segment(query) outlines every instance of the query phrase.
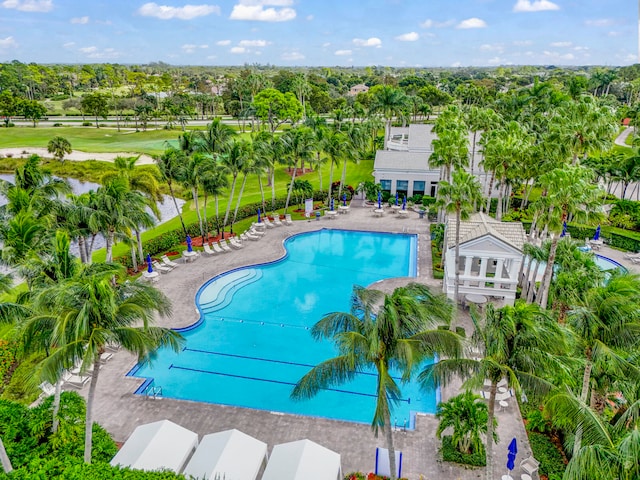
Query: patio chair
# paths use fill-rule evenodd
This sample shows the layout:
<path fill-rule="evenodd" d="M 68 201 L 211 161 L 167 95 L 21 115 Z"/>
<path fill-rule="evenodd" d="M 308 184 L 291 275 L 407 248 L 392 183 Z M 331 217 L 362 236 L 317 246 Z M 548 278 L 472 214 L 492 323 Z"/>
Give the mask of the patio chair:
<path fill-rule="evenodd" d="M 175 268 L 179 266 L 179 264 L 175 262 L 172 261 L 167 255 L 163 255 L 161 258 L 163 264 L 169 267 Z"/>
<path fill-rule="evenodd" d="M 628 252 L 624 253 L 623 257 L 627 259 L 640 258 L 640 252 Z"/>
<path fill-rule="evenodd" d="M 279 214 L 274 214 L 274 218 L 273 222 L 276 227 L 284 226 L 280 219 Z"/>
<path fill-rule="evenodd" d="M 293 224 L 290 214 L 286 214 L 284 223 L 289 226 Z"/>
<path fill-rule="evenodd" d="M 90 380 L 91 376 L 84 376 L 75 374 L 71 374 L 65 381 L 64 384 L 75 388 L 80 389 L 86 385 Z"/>
<path fill-rule="evenodd" d="M 169 267 L 161 265 L 159 262 L 155 261 L 152 263 L 153 268 L 157 271 L 164 274 L 168 273 L 173 269 Z"/>
<path fill-rule="evenodd" d="M 532 475 L 538 471 L 539 463 L 534 457 L 530 455 L 530 456 L 521 461 L 520 466 L 523 472 L 529 475 Z"/>
<path fill-rule="evenodd" d="M 256 236 L 261 237 L 265 235 L 265 233 L 264 231 L 256 230 L 255 228 L 251 227 L 249 231 L 251 234 Z"/>
<path fill-rule="evenodd" d="M 211 244 L 211 247 L 214 252 L 218 254 L 227 253 L 225 250 L 223 250 L 219 244 L 214 242 L 214 243 Z"/>
<path fill-rule="evenodd" d="M 209 244 L 205 243 L 203 245 L 203 249 L 206 254 L 210 256 L 217 254 L 211 248 Z"/>
<path fill-rule="evenodd" d="M 263 222 L 266 226 L 268 228 L 274 228 L 275 226 L 269 219 L 266 215 L 263 220 Z"/>
<path fill-rule="evenodd" d="M 257 241 L 261 238 L 260 237 L 252 234 L 251 231 L 247 231 L 240 235 L 240 236 L 242 240 L 246 240 Z"/>
<path fill-rule="evenodd" d="M 104 351 L 100 356 L 100 362 L 101 364 L 105 364 L 113 357 L 113 353 Z"/>
<path fill-rule="evenodd" d="M 48 382 L 45 381 L 40 384 L 39 387 L 42 391 L 45 396 L 51 396 L 55 394 L 56 387 Z"/>
<path fill-rule="evenodd" d="M 229 241 L 229 243 L 230 247 L 236 249 L 240 249 L 244 247 L 244 245 L 235 237 L 231 237 Z"/>
<path fill-rule="evenodd" d="M 220 246 L 223 251 L 227 253 L 232 251 L 232 250 L 224 240 L 221 240 L 219 243 Z"/>

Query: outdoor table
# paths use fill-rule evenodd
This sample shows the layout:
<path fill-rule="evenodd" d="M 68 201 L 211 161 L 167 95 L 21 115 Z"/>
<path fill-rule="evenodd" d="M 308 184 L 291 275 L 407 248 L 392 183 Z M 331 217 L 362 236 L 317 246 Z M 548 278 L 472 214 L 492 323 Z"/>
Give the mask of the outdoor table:
<path fill-rule="evenodd" d="M 190 251 L 183 251 L 182 255 L 185 260 L 185 262 L 189 263 L 195 261 L 197 257 L 198 253 L 194 251 L 188 252 Z"/>
<path fill-rule="evenodd" d="M 521 474 L 521 480 L 532 480 L 532 477 L 528 474 L 525 473 Z"/>
<path fill-rule="evenodd" d="M 513 478 L 509 475 L 503 475 L 501 478 L 501 480 L 513 480 Z"/>
<path fill-rule="evenodd" d="M 468 294 L 465 296 L 465 300 L 470 303 L 476 304 L 476 305 L 480 306 L 484 304 L 488 301 L 487 297 L 483 295 L 473 294 Z"/>
<path fill-rule="evenodd" d="M 506 393 L 508 389 L 505 387 L 498 387 L 498 391 L 501 393 Z"/>
<path fill-rule="evenodd" d="M 342 214 L 344 214 L 348 213 L 350 206 L 346 205 L 339 205 L 338 207 L 338 211 Z"/>
<path fill-rule="evenodd" d="M 383 216 L 384 212 L 384 210 L 380 208 L 381 209 L 376 209 L 374 210 L 374 214 L 376 217 L 380 217 Z"/>
<path fill-rule="evenodd" d="M 401 205 L 392 205 L 391 208 L 391 213 L 396 213 L 402 208 Z"/>
<path fill-rule="evenodd" d="M 333 210 L 328 210 L 330 211 L 325 211 L 325 216 L 332 220 L 336 218 L 335 217 L 337 213 L 337 211 Z"/>
<path fill-rule="evenodd" d="M 156 271 L 151 272 L 145 271 L 142 275 L 145 279 L 151 283 L 155 283 L 158 281 L 159 273 Z"/>
<path fill-rule="evenodd" d="M 259 223 L 254 223 L 253 226 L 256 229 L 261 231 L 266 229 L 266 227 L 265 223 L 261 222 Z"/>
<path fill-rule="evenodd" d="M 409 212 L 405 209 L 406 210 L 400 209 L 397 213 L 402 216 L 406 216 L 408 213 Z"/>
<path fill-rule="evenodd" d="M 589 243 L 591 247 L 595 250 L 599 250 L 602 245 L 603 245 L 603 241 L 601 240 L 590 240 Z"/>

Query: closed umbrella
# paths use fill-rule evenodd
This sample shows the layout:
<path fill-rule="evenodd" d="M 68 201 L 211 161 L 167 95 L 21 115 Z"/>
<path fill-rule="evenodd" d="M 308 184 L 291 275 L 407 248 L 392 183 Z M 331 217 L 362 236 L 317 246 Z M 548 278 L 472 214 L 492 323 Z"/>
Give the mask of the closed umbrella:
<path fill-rule="evenodd" d="M 188 252 L 192 252 L 193 251 L 192 244 L 192 240 L 190 236 L 188 235 L 187 234 L 186 240 L 187 246 L 187 250 Z"/>
<path fill-rule="evenodd" d="M 330 203 L 330 210 L 333 211 L 334 209 L 334 200 L 335 199 L 331 198 Z"/>
<path fill-rule="evenodd" d="M 560 236 L 561 237 L 565 237 L 567 233 L 567 225 L 566 221 L 564 222 L 563 223 L 563 227 L 562 232 Z"/>
<path fill-rule="evenodd" d="M 595 232 L 593 239 L 594 240 L 599 240 L 601 231 L 601 227 L 602 226 L 598 225 Z"/>
<path fill-rule="evenodd" d="M 406 204 L 407 202 L 406 197 L 407 196 L 403 197 L 402 208 L 402 210 L 406 210 Z"/>
<path fill-rule="evenodd" d="M 381 197 L 381 192 L 378 192 L 378 208 L 381 209 L 381 201 L 382 195 Z"/>
<path fill-rule="evenodd" d="M 258 208 L 257 213 L 257 223 L 261 223 L 261 213 L 260 208 Z"/>
<path fill-rule="evenodd" d="M 399 198 L 398 196 L 398 192 L 396 192 L 395 197 L 395 205 L 398 206 L 399 202 L 398 203 Z"/>
<path fill-rule="evenodd" d="M 152 262 L 150 254 L 148 254 L 146 258 L 147 265 L 147 269 L 148 273 L 153 273 Z"/>
<path fill-rule="evenodd" d="M 346 201 L 347 197 L 346 194 L 343 194 L 343 206 L 346 206 Z"/>
<path fill-rule="evenodd" d="M 511 441 L 508 447 L 508 454 L 506 466 L 510 474 L 513 469 L 514 469 L 515 465 L 515 460 L 518 452 L 517 445 L 517 441 L 515 436 Z"/>

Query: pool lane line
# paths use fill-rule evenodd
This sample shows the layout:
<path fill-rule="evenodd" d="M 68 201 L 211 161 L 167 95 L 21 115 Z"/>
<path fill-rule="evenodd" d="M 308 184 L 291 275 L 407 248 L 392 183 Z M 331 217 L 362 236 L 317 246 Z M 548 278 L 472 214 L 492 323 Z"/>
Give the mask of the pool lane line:
<path fill-rule="evenodd" d="M 292 386 L 296 386 L 296 383 L 260 378 L 227 373 L 204 370 L 187 367 L 183 367 L 171 364 L 168 369 L 176 369 L 195 372 L 228 377 L 270 383 Z M 373 394 L 330 388 L 321 388 L 320 390 L 331 391 L 339 393 L 377 398 L 377 395 Z M 404 399 L 401 398 L 394 400 L 398 402 L 405 402 L 409 405 L 411 401 L 410 398 Z"/>
<path fill-rule="evenodd" d="M 313 368 L 318 365 L 293 362 L 257 357 L 248 356 L 236 354 L 226 353 L 189 348 L 184 346 L 183 351 L 189 351 L 199 353 L 229 357 L 234 358 L 254 360 L 273 363 L 304 367 Z M 360 374 L 372 376 L 377 376 L 377 373 L 367 372 L 357 372 L 357 374 Z M 393 380 L 402 380 L 402 377 L 392 376 Z"/>

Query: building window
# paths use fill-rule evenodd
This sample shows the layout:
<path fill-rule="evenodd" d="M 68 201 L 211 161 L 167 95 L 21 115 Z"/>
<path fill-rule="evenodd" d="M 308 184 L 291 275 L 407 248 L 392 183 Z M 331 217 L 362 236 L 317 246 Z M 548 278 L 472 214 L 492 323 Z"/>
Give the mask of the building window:
<path fill-rule="evenodd" d="M 391 192 L 391 180 L 380 180 L 380 183 L 383 191 Z"/>
<path fill-rule="evenodd" d="M 408 189 L 408 181 L 406 180 L 397 180 L 396 183 L 396 191 L 400 198 L 407 195 Z"/>
<path fill-rule="evenodd" d="M 437 188 L 438 182 L 431 182 L 430 187 L 430 196 L 435 198 L 437 194 Z"/>
<path fill-rule="evenodd" d="M 413 184 L 413 195 L 424 195 L 425 191 L 425 181 L 414 181 Z"/>

